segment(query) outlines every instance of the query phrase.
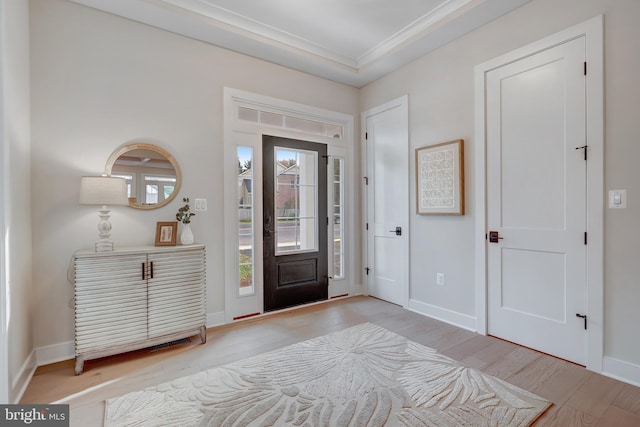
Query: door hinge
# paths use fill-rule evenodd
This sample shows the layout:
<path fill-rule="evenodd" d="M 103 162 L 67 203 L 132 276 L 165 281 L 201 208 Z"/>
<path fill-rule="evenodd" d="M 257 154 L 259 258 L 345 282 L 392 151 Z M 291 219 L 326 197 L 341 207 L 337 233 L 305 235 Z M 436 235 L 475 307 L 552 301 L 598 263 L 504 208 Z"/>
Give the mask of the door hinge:
<path fill-rule="evenodd" d="M 323 155 L 322 157 L 325 159 L 327 167 L 329 164 L 329 159 L 330 155 Z"/>
<path fill-rule="evenodd" d="M 365 177 L 362 178 L 365 180 L 365 185 L 369 185 L 369 178 L 365 176 Z"/>
<path fill-rule="evenodd" d="M 583 149 L 584 151 L 584 158 L 585 162 L 587 159 L 587 155 L 588 145 L 583 145 L 585 146 L 577 147 L 576 146 L 576 150 L 580 150 Z"/>
<path fill-rule="evenodd" d="M 368 140 L 368 132 L 365 132 L 365 140 Z"/>
<path fill-rule="evenodd" d="M 365 269 L 366 275 L 369 275 L 370 269 L 371 268 L 367 267 Z"/>
<path fill-rule="evenodd" d="M 326 217 L 326 224 L 328 227 L 329 223 L 329 217 Z"/>
<path fill-rule="evenodd" d="M 588 238 L 587 236 L 587 232 L 584 232 L 584 244 L 587 245 Z"/>
<path fill-rule="evenodd" d="M 366 223 L 366 228 L 367 232 L 369 229 L 369 225 L 370 224 Z"/>
<path fill-rule="evenodd" d="M 576 313 L 576 317 L 582 318 L 584 321 L 584 329 L 587 330 L 587 315 L 583 314 Z"/>
<path fill-rule="evenodd" d="M 586 77 L 587 73 L 587 63 L 585 60 L 584 65 L 584 74 Z"/>

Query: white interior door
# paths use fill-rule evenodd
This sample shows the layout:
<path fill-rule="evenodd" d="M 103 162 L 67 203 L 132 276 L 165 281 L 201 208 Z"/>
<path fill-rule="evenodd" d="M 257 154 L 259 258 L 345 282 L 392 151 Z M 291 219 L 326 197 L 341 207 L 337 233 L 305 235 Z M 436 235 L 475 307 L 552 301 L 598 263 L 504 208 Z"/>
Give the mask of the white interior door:
<path fill-rule="evenodd" d="M 586 320 L 576 315 L 586 315 L 586 174 L 585 141 L 585 39 L 581 37 L 508 64 L 487 73 L 487 224 L 489 232 L 487 247 L 488 301 L 488 333 L 581 364 L 586 363 Z"/>
<path fill-rule="evenodd" d="M 363 114 L 366 131 L 367 209 L 367 247 L 366 274 L 367 291 L 369 295 L 403 306 L 408 305 L 408 207 L 409 203 L 408 194 L 409 171 L 408 162 L 408 144 L 407 97 L 403 97 Z"/>

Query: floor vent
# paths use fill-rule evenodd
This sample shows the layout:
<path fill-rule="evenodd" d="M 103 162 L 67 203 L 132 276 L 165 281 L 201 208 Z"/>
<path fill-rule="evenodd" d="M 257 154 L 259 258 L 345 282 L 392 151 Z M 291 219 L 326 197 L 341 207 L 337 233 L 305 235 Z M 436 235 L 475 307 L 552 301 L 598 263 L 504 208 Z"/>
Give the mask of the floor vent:
<path fill-rule="evenodd" d="M 164 343 L 150 347 L 149 348 L 150 351 L 155 351 L 169 347 L 176 345 L 190 342 L 192 340 L 189 338 L 184 338 L 182 339 L 176 340 L 165 343 Z"/>

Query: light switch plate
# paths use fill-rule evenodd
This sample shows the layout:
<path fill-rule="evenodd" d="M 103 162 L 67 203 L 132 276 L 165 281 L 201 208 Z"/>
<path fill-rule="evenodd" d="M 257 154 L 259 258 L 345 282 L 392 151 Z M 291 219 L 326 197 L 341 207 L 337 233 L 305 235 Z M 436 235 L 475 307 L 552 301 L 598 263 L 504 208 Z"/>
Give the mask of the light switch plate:
<path fill-rule="evenodd" d="M 609 190 L 609 200 L 608 204 L 609 208 L 614 209 L 623 209 L 627 207 L 627 190 Z"/>
<path fill-rule="evenodd" d="M 203 212 L 207 211 L 207 199 L 195 199 L 194 208 L 195 211 L 198 212 Z"/>

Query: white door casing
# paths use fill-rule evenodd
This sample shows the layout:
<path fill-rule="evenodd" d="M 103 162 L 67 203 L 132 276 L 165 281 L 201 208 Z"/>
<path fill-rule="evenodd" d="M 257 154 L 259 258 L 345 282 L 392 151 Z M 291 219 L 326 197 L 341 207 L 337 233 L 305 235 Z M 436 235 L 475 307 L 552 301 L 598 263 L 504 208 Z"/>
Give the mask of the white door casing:
<path fill-rule="evenodd" d="M 592 370 L 602 372 L 603 342 L 603 85 L 602 20 L 600 16 L 490 61 L 476 66 L 476 138 L 475 151 L 477 218 L 476 255 L 477 325 L 478 332 L 504 335 L 509 339 L 585 364 Z M 564 118 L 565 89 L 586 99 L 580 108 L 569 107 Z M 577 77 L 560 78 L 569 66 L 569 56 L 577 63 Z M 498 231 L 503 239 L 491 244 L 486 238 L 489 231 Z M 588 331 L 584 331 L 583 320 L 576 317 L 576 313 L 588 315 Z M 535 82 L 555 75 L 557 79 L 536 87 Z M 519 98 L 515 94 L 526 95 L 526 103 L 521 98 L 515 109 L 510 103 Z M 587 145 L 588 163 L 584 159 L 584 151 L 575 148 Z M 517 150 L 505 142 L 519 140 Z M 558 144 L 550 144 L 559 134 L 562 141 Z M 588 245 L 584 246 L 584 232 L 588 232 Z M 491 141 L 502 141 L 501 150 Z M 584 77 L 584 61 L 588 71 Z M 587 207 L 579 212 L 579 205 Z"/>
<path fill-rule="evenodd" d="M 253 188 L 262 189 L 262 135 L 265 134 L 287 138 L 302 139 L 326 144 L 330 158 L 341 157 L 344 161 L 345 200 L 353 201 L 353 136 L 354 121 L 353 116 L 257 94 L 225 87 L 224 96 L 224 134 L 225 178 L 224 199 L 225 243 L 224 247 L 225 265 L 225 307 L 224 316 L 216 317 L 217 323 L 230 323 L 244 316 L 263 313 L 262 208 L 262 191 L 253 192 L 253 276 L 255 291 L 241 296 L 238 289 L 239 278 L 238 193 L 237 147 L 248 147 L 253 151 Z M 344 223 L 344 246 L 345 254 L 343 276 L 329 280 L 329 297 L 360 293 L 360 285 L 355 282 L 354 257 L 353 205 L 348 203 L 344 208 L 342 219 Z M 256 117 L 264 113 L 270 118 L 281 117 L 281 122 L 264 122 Z M 339 128 L 342 133 L 338 139 L 333 132 Z M 248 115 L 240 120 L 240 108 Z M 317 130 L 324 128 L 326 132 L 325 136 L 318 134 Z M 304 130 L 305 123 L 312 126 L 308 133 Z M 333 193 L 329 190 L 328 199 L 331 204 Z M 329 254 L 330 270 L 333 254 Z M 334 238 L 328 233 L 326 239 Z M 208 326 L 216 323 L 209 321 Z"/>
<path fill-rule="evenodd" d="M 586 307 L 586 246 L 583 238 L 586 227 L 586 164 L 583 151 L 575 149 L 584 145 L 585 137 L 584 36 L 493 70 L 486 74 L 487 194 L 487 221 L 489 233 L 499 233 L 499 240 L 488 244 L 488 333 L 584 365 L 586 336 L 582 319 L 575 314 L 584 315 Z"/>
<path fill-rule="evenodd" d="M 409 275 L 409 221 L 408 212 L 409 200 L 408 109 L 408 97 L 404 96 L 361 114 L 364 132 L 364 149 L 366 177 L 365 185 L 366 201 L 365 240 L 366 255 L 365 259 L 367 294 L 405 307 L 408 307 L 409 289 L 408 279 Z M 400 229 L 400 234 L 396 234 L 396 229 Z"/>
<path fill-rule="evenodd" d="M 6 245 L 7 240 L 3 238 L 0 244 L 0 402 L 5 403 L 14 403 L 9 401 L 9 377 L 8 330 L 10 307 L 10 300 L 7 287 L 5 258 L 7 249 Z M 4 40 L 4 31 L 0 31 L 0 177 L 2 177 L 2 188 L 0 192 L 0 228 L 2 236 L 6 236 L 8 232 L 5 219 L 5 210 L 6 206 L 5 195 L 9 194 L 7 186 L 10 181 L 6 175 L 7 167 L 5 164 L 7 158 L 8 148 L 7 137 L 5 127 L 5 116 L 4 79 L 3 75 L 4 69 L 4 59 L 6 55 Z M 3 22 L 4 16 L 4 5 L 0 5 L 0 22 Z"/>

